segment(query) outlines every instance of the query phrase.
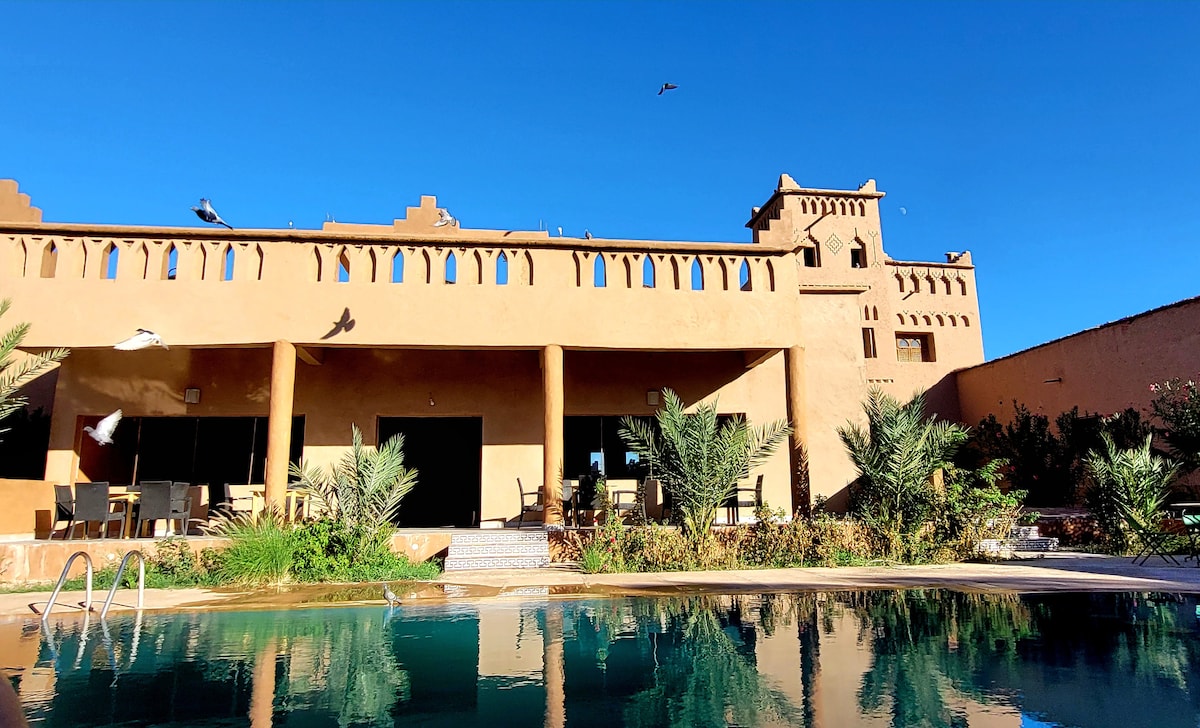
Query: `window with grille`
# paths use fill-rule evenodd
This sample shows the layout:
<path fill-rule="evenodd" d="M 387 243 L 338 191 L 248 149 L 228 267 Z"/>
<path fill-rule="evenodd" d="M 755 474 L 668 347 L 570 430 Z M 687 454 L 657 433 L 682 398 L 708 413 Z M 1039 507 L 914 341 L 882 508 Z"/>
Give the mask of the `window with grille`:
<path fill-rule="evenodd" d="M 931 337 L 927 334 L 896 334 L 897 361 L 902 362 L 927 362 L 934 361 Z"/>

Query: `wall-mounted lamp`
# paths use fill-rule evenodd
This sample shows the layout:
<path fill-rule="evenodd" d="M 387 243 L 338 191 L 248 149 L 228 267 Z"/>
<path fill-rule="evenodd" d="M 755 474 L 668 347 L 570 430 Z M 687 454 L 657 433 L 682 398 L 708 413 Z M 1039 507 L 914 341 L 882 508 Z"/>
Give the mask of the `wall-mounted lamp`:
<path fill-rule="evenodd" d="M 428 402 L 429 406 L 432 407 L 436 406 L 436 403 L 434 398 L 432 394 L 432 392 L 430 392 Z"/>
<path fill-rule="evenodd" d="M 1052 378 L 1043 380 L 1043 383 L 1061 383 L 1064 379 L 1061 377 Z"/>
<path fill-rule="evenodd" d="M 660 392 L 657 390 L 648 390 L 646 393 L 646 404 L 649 406 L 658 406 L 660 402 Z"/>
<path fill-rule="evenodd" d="M 200 403 L 201 391 L 199 388 L 186 388 L 184 392 L 184 402 L 187 404 L 196 404 Z"/>

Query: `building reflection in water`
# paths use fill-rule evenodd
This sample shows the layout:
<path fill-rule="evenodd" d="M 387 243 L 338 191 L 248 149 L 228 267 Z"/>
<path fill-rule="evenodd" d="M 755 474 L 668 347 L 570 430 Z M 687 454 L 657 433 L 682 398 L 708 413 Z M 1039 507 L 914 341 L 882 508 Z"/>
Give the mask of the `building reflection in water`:
<path fill-rule="evenodd" d="M 508 601 L 395 608 L 315 608 L 286 611 L 124 615 L 104 622 L 64 614 L 43 631 L 34 620 L 0 621 L 0 666 L 11 675 L 33 724 L 50 727 L 123 724 L 294 726 L 425 725 L 484 726 L 733 725 L 1019 727 L 1028 715 L 1051 724 L 1090 726 L 1195 726 L 1200 707 L 1200 654 L 1194 597 L 1131 594 L 985 595 L 928 590 L 641 599 Z"/>

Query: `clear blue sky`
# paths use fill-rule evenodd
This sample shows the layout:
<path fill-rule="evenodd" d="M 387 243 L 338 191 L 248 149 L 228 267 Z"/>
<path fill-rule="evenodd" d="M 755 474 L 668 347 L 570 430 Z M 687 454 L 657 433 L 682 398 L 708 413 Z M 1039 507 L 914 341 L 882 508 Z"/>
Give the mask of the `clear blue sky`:
<path fill-rule="evenodd" d="M 0 3 L 0 177 L 16 177 L 50 220 L 195 225 L 189 206 L 208 195 L 225 218 L 240 227 L 318 227 L 328 212 L 341 221 L 387 222 L 432 193 L 469 227 L 536 229 L 540 220 L 571 235 L 746 242 L 749 209 L 767 200 L 781 171 L 808 187 L 853 188 L 872 176 L 888 194 L 882 202 L 884 247 L 895 258 L 938 260 L 944 250 L 971 249 L 975 256 L 988 358 L 1199 293 L 1200 249 L 1200 2 L 852 3 L 235 3 Z M 654 93 L 665 80 L 681 87 L 661 97 Z"/>

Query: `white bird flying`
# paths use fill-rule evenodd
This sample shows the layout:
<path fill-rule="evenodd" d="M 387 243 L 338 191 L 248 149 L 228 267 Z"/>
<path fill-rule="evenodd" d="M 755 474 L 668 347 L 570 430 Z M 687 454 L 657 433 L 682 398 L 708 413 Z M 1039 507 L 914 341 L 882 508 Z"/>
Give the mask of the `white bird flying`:
<path fill-rule="evenodd" d="M 190 207 L 200 219 L 208 223 L 219 224 L 233 230 L 232 226 L 227 223 L 220 217 L 212 206 L 210 200 L 206 198 L 200 198 L 201 207 Z"/>
<path fill-rule="evenodd" d="M 96 427 L 86 426 L 82 429 L 89 435 L 100 445 L 113 444 L 112 436 L 117 426 L 123 415 L 122 410 L 119 409 L 100 420 Z"/>
<path fill-rule="evenodd" d="M 446 209 L 439 209 L 439 219 L 432 225 L 435 227 L 441 227 L 449 225 L 457 226 L 457 219 L 450 215 Z"/>
<path fill-rule="evenodd" d="M 383 594 L 390 607 L 400 603 L 400 599 L 390 588 L 388 584 L 384 581 L 383 586 Z"/>
<path fill-rule="evenodd" d="M 121 342 L 113 346 L 118 350 L 129 351 L 145 349 L 154 346 L 159 346 L 165 349 L 169 350 L 169 348 L 159 335 L 151 331 L 138 328 L 136 334 Z"/>

